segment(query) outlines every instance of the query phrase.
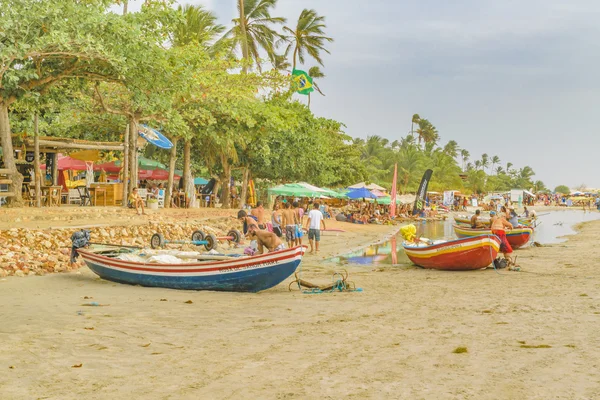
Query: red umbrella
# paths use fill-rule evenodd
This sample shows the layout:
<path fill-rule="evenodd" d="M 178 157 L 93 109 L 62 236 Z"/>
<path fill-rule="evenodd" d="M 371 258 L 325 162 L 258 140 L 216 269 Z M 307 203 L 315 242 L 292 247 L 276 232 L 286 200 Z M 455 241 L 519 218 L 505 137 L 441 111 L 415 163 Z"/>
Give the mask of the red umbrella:
<path fill-rule="evenodd" d="M 168 180 L 169 172 L 170 171 L 159 169 L 155 169 L 157 170 L 139 170 L 139 174 L 138 175 L 139 179 L 152 180 Z M 179 178 L 179 175 L 175 174 L 175 178 Z"/>
<path fill-rule="evenodd" d="M 57 166 L 59 171 L 68 170 L 86 171 L 87 169 L 86 162 L 79 160 L 66 156 L 59 156 L 58 159 Z M 43 164 L 39 167 L 45 171 L 47 165 Z M 97 170 L 96 166 L 94 164 L 94 170 Z"/>
<path fill-rule="evenodd" d="M 114 161 L 113 162 L 109 162 L 96 165 L 94 167 L 95 170 L 103 170 L 109 173 L 116 173 L 120 172 L 121 168 L 121 167 L 116 165 Z"/>

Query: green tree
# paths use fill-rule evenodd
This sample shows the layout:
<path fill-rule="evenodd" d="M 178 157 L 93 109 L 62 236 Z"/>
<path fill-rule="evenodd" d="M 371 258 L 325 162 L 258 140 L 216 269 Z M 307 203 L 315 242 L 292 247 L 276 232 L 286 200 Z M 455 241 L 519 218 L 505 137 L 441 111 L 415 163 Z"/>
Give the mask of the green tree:
<path fill-rule="evenodd" d="M 501 161 L 499 157 L 497 156 L 493 156 L 491 160 L 491 166 L 492 170 L 494 170 L 496 165 L 500 164 Z"/>
<path fill-rule="evenodd" d="M 465 149 L 462 149 L 460 153 L 463 164 L 463 171 L 464 171 L 466 167 L 466 163 L 468 162 L 470 155 L 469 151 Z"/>
<path fill-rule="evenodd" d="M 453 158 L 456 158 L 458 155 L 458 150 L 459 150 L 457 141 L 451 140 L 444 146 L 444 152 L 448 155 Z"/>
<path fill-rule="evenodd" d="M 414 125 L 419 123 L 420 119 L 420 118 L 419 114 L 413 114 L 411 121 L 411 135 L 414 136 Z"/>
<path fill-rule="evenodd" d="M 570 193 L 570 189 L 568 186 L 564 185 L 558 185 L 554 190 L 555 193 L 559 193 L 567 195 L 571 194 Z"/>
<path fill-rule="evenodd" d="M 325 75 L 318 66 L 314 66 L 309 69 L 308 73 L 313 79 L 313 85 L 316 90 L 323 96 L 325 96 L 314 79 L 324 78 L 326 76 Z M 311 100 L 311 93 L 309 93 L 308 96 L 308 108 L 310 108 Z"/>
<path fill-rule="evenodd" d="M 484 171 L 485 171 L 485 169 L 489 167 L 489 158 L 488 154 L 484 153 L 481 157 L 481 166 Z"/>
<path fill-rule="evenodd" d="M 319 16 L 315 10 L 309 9 L 304 9 L 299 16 L 296 27 L 292 28 L 285 26 L 282 30 L 287 34 L 284 38 L 289 44 L 285 52 L 287 55 L 293 48 L 292 59 L 292 68 L 296 70 L 297 62 L 304 64 L 307 54 L 321 65 L 324 65 L 321 56 L 321 51 L 329 54 L 329 50 L 325 46 L 327 42 L 333 42 L 332 38 L 325 36 L 325 16 Z"/>

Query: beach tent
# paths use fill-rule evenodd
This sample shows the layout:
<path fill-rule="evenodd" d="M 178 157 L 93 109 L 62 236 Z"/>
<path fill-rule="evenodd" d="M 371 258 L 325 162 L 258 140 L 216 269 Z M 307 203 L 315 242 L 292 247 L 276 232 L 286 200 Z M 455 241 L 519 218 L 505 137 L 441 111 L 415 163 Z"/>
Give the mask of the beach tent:
<path fill-rule="evenodd" d="M 376 200 L 378 204 L 386 205 L 390 205 L 391 203 L 391 197 L 387 196 L 389 197 L 385 197 L 377 198 Z M 401 200 L 398 197 L 396 200 L 396 204 L 402 204 Z"/>
<path fill-rule="evenodd" d="M 383 191 L 387 190 L 385 188 L 378 185 L 374 183 L 372 183 L 366 186 L 366 188 L 370 190 L 376 190 Z"/>
<path fill-rule="evenodd" d="M 407 194 L 403 195 L 398 197 L 398 198 L 403 204 L 407 204 L 412 203 L 415 201 L 416 197 L 416 195 L 410 194 Z"/>
<path fill-rule="evenodd" d="M 370 192 L 367 188 L 360 188 L 356 189 L 352 189 L 345 195 L 350 199 L 371 198 L 377 198 L 377 196 L 376 196 Z"/>
<path fill-rule="evenodd" d="M 349 189 L 355 189 L 366 188 L 366 186 L 367 186 L 365 182 L 361 182 L 351 186 L 346 187 Z"/>
<path fill-rule="evenodd" d="M 372 190 L 371 189 L 371 193 L 378 197 L 391 197 L 388 194 L 376 189 Z"/>

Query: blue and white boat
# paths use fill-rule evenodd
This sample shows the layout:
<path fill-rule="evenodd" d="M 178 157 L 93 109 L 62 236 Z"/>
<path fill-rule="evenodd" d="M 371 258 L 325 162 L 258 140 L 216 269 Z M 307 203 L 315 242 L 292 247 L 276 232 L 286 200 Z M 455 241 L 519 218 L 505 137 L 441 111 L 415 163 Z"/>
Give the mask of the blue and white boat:
<path fill-rule="evenodd" d="M 229 257 L 223 256 L 203 261 L 195 260 L 189 263 L 165 264 L 123 260 L 116 258 L 119 253 L 114 251 L 93 249 L 77 249 L 79 254 L 91 270 L 103 279 L 126 284 L 177 289 L 246 292 L 257 292 L 271 288 L 282 282 L 294 273 L 296 269 L 300 264 L 307 247 L 303 245 L 292 248 L 254 256 Z M 113 250 L 120 247 L 114 245 Z"/>

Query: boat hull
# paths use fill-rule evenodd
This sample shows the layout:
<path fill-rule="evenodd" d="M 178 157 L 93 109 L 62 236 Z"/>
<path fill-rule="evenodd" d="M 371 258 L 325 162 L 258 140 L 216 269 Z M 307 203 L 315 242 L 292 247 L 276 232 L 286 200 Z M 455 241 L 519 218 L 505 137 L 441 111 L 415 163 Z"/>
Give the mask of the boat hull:
<path fill-rule="evenodd" d="M 237 259 L 213 262 L 177 264 L 165 264 L 143 263 L 119 260 L 84 250 L 78 250 L 81 256 L 91 270 L 103 279 L 121 283 L 144 286 L 189 290 L 201 290 L 247 292 L 257 292 L 268 289 L 282 282 L 292 275 L 301 262 L 306 246 L 299 246 L 293 248 L 251 257 L 241 257 Z"/>
<path fill-rule="evenodd" d="M 406 254 L 413 263 L 421 267 L 429 269 L 450 270 L 473 270 L 485 268 L 490 265 L 497 256 L 500 245 L 500 239 L 494 235 L 482 236 L 455 240 L 435 245 L 420 247 L 403 244 Z"/>
<path fill-rule="evenodd" d="M 512 248 L 516 249 L 526 245 L 529 241 L 533 233 L 533 229 L 528 227 L 522 228 L 516 228 L 511 230 L 507 230 L 506 233 L 507 239 Z M 491 229 L 474 229 L 461 226 L 457 225 L 453 225 L 455 233 L 459 238 L 463 238 L 474 237 L 481 235 L 491 235 L 492 233 Z"/>
<path fill-rule="evenodd" d="M 455 216 L 454 219 L 456 223 L 471 226 L 470 216 L 466 216 L 462 215 L 464 216 Z M 533 220 L 531 219 L 523 218 L 519 218 L 518 220 L 521 225 L 525 226 L 529 226 L 532 224 Z M 483 226 L 489 227 L 490 225 L 490 220 L 488 219 L 484 219 L 480 218 L 479 221 Z"/>

